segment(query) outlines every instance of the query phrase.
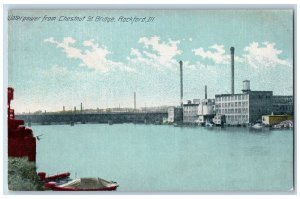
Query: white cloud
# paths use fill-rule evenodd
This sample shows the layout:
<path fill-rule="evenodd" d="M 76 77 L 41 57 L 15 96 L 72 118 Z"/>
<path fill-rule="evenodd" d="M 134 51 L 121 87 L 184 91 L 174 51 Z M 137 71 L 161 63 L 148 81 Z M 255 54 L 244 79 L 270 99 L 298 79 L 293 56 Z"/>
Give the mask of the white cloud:
<path fill-rule="evenodd" d="M 94 40 L 87 40 L 82 43 L 82 46 L 92 48 L 89 50 L 85 50 L 84 53 L 82 49 L 71 46 L 71 45 L 76 43 L 75 39 L 71 37 L 65 37 L 62 42 L 57 41 L 52 37 L 48 38 L 43 41 L 46 42 L 56 44 L 56 48 L 61 48 L 63 52 L 67 55 L 67 57 L 81 60 L 83 62 L 79 65 L 89 68 L 97 70 L 95 71 L 104 72 L 108 72 L 114 70 L 129 71 L 133 71 L 135 70 L 127 66 L 120 62 L 115 62 L 111 60 L 108 59 L 107 56 L 112 53 L 104 46 L 99 46 L 99 44 L 95 43 L 94 44 Z"/>
<path fill-rule="evenodd" d="M 156 36 L 148 38 L 144 37 L 140 38 L 138 42 L 142 44 L 144 49 L 143 51 L 137 50 L 139 49 L 133 49 L 132 47 L 130 54 L 131 57 L 128 57 L 128 60 L 130 60 L 130 62 L 135 64 L 151 66 L 160 69 L 166 68 L 173 69 L 175 65 L 177 66 L 178 64 L 176 59 L 175 58 L 176 56 L 181 54 L 182 52 L 179 50 L 177 45 L 181 42 L 179 41 L 174 41 L 169 39 L 169 41 L 168 42 L 160 41 L 160 37 Z"/>
<path fill-rule="evenodd" d="M 194 39 L 190 38 L 189 37 L 189 41 L 192 41 Z"/>
<path fill-rule="evenodd" d="M 289 66 L 291 64 L 286 60 L 282 59 L 279 57 L 282 52 L 282 51 L 275 48 L 276 43 L 263 42 L 261 46 L 257 42 L 253 42 L 244 48 L 244 51 L 247 53 L 243 55 L 246 63 L 255 68 L 262 67 L 270 67 L 274 66 L 279 65 Z"/>
<path fill-rule="evenodd" d="M 201 47 L 197 49 L 193 49 L 192 52 L 194 52 L 194 54 L 203 58 L 204 59 L 210 59 L 216 64 L 228 64 L 230 60 L 230 55 L 225 54 L 225 52 L 224 45 L 221 45 L 215 44 L 209 47 L 209 48 L 214 50 L 212 51 L 208 50 L 206 51 Z"/>
<path fill-rule="evenodd" d="M 140 43 L 144 44 L 144 48 L 149 48 L 150 45 L 152 47 L 153 51 L 157 52 L 161 57 L 170 59 L 179 54 L 181 54 L 181 52 L 176 45 L 180 43 L 180 41 L 174 41 L 169 39 L 169 41 L 167 42 L 160 42 L 160 38 L 157 36 L 153 36 L 155 37 L 148 38 L 144 37 L 139 39 L 139 43 Z"/>
<path fill-rule="evenodd" d="M 138 49 L 131 48 L 131 50 L 130 55 L 138 57 L 142 56 L 141 55 L 141 54 Z"/>
<path fill-rule="evenodd" d="M 262 67 L 269 67 L 279 65 L 289 66 L 290 62 L 279 57 L 282 51 L 275 48 L 276 43 L 263 42 L 261 45 L 257 42 L 253 42 L 244 48 L 244 52 L 241 56 L 235 55 L 235 62 L 240 62 L 255 68 Z M 215 44 L 209 47 L 211 50 L 206 51 L 201 47 L 197 49 L 192 50 L 194 54 L 203 58 L 204 59 L 208 59 L 212 60 L 216 64 L 230 64 L 230 54 L 226 54 L 225 51 L 224 45 Z"/>
<path fill-rule="evenodd" d="M 52 37 L 45 39 L 44 42 L 55 44 L 57 48 L 61 48 L 68 58 L 79 59 L 81 62 L 80 66 L 94 69 L 101 72 L 107 72 L 111 71 L 120 70 L 132 72 L 135 72 L 135 68 L 142 66 L 151 67 L 161 70 L 168 69 L 172 70 L 176 69 L 178 65 L 178 61 L 175 57 L 181 54 L 181 50 L 179 50 L 178 45 L 181 41 L 175 41 L 170 39 L 167 41 L 161 41 L 160 37 L 156 36 L 151 37 L 143 37 L 138 40 L 138 43 L 141 44 L 141 49 L 135 48 L 131 48 L 130 53 L 127 57 L 127 62 L 114 62 L 107 57 L 113 53 L 106 48 L 106 47 L 97 43 L 92 39 L 83 41 L 84 42 L 80 43 L 71 37 L 65 37 L 61 42 L 56 40 Z M 77 44 L 81 44 L 81 46 Z"/>
<path fill-rule="evenodd" d="M 106 47 L 97 43 L 92 39 L 83 41 L 81 44 L 72 37 L 65 37 L 61 42 L 57 41 L 52 37 L 45 39 L 44 42 L 55 44 L 57 48 L 61 48 L 68 58 L 77 59 L 81 61 L 80 66 L 90 68 L 100 72 L 119 71 L 124 71 L 133 72 L 140 66 L 152 67 L 161 70 L 168 69 L 175 70 L 178 66 L 178 60 L 175 58 L 182 53 L 178 46 L 181 42 L 169 39 L 168 41 L 161 41 L 160 37 L 156 36 L 151 37 L 143 37 L 138 40 L 138 43 L 142 45 L 142 50 L 135 48 L 131 48 L 130 53 L 127 57 L 127 63 L 112 61 L 107 57 L 113 53 L 106 48 Z M 275 43 L 264 42 L 260 44 L 256 42 L 253 42 L 244 48 L 244 52 L 241 56 L 235 55 L 235 61 L 248 65 L 255 68 L 262 67 L 269 67 L 279 65 L 287 66 L 292 65 L 288 61 L 280 58 L 282 51 L 275 48 Z M 207 50 L 201 47 L 191 50 L 195 55 L 205 59 L 212 60 L 214 64 L 230 64 L 230 54 L 226 53 L 224 45 L 214 44 Z M 199 68 L 200 64 L 185 62 L 187 68 L 190 64 L 190 68 Z M 57 66 L 52 69 L 58 71 Z M 191 37 L 188 41 L 192 41 Z M 59 71 L 64 74 L 64 71 Z"/>
<path fill-rule="evenodd" d="M 98 47 L 98 44 L 95 45 L 93 42 L 95 41 L 92 39 L 91 40 L 87 40 L 83 42 L 83 45 L 86 46 L 91 46 L 95 48 L 96 47 Z"/>

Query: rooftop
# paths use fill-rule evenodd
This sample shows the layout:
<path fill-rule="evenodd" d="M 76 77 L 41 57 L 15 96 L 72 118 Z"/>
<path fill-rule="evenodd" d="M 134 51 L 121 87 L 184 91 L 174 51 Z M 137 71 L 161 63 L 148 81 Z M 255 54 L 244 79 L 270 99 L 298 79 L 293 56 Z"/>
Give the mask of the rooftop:
<path fill-rule="evenodd" d="M 215 97 L 230 96 L 245 95 L 252 93 L 273 93 L 273 91 L 247 91 L 247 92 L 235 94 L 216 94 Z"/>

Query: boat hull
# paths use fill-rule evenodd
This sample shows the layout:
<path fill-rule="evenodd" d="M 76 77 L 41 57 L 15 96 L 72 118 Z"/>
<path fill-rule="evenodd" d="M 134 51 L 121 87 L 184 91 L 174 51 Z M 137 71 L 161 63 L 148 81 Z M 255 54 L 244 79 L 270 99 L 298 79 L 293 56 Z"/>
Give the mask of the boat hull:
<path fill-rule="evenodd" d="M 80 179 L 76 179 L 63 184 L 58 183 L 53 181 L 51 182 L 47 182 L 45 183 L 45 187 L 54 191 L 114 191 L 117 189 L 118 185 L 117 183 L 112 181 L 108 181 L 98 178 L 78 178 Z"/>
<path fill-rule="evenodd" d="M 59 187 L 56 186 L 52 187 L 52 190 L 55 191 L 115 191 L 117 188 L 117 186 L 102 188 L 88 189 L 90 188 L 85 189 L 79 188 L 71 188 Z"/>

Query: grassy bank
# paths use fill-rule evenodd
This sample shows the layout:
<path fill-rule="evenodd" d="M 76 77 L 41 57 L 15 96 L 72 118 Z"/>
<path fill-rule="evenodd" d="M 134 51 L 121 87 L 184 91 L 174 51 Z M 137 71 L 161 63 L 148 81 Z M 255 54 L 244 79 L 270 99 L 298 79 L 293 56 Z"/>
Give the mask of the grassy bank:
<path fill-rule="evenodd" d="M 9 190 L 16 191 L 40 191 L 44 190 L 43 188 L 43 184 L 40 180 L 36 172 L 36 168 L 35 163 L 31 162 L 28 161 L 27 158 L 9 158 L 8 161 L 8 186 Z"/>

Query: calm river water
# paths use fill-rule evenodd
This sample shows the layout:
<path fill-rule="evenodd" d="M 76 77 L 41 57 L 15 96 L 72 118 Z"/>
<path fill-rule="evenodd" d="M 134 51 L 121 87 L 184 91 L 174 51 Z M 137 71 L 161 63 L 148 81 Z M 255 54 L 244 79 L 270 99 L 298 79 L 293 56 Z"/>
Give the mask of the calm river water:
<path fill-rule="evenodd" d="M 195 127 L 177 127 L 161 125 L 152 125 L 116 124 L 112 125 L 102 124 L 79 124 L 74 126 L 66 125 L 54 125 L 44 126 L 36 125 L 31 127 L 35 135 L 43 134 L 37 144 L 37 161 L 38 171 L 44 171 L 48 174 L 55 174 L 61 172 L 71 172 L 71 177 L 99 177 L 109 180 L 117 181 L 120 186 L 117 191 L 248 191 L 286 191 L 292 188 L 293 184 L 293 130 L 272 130 L 254 131 L 248 128 L 238 127 L 215 128 Z"/>

